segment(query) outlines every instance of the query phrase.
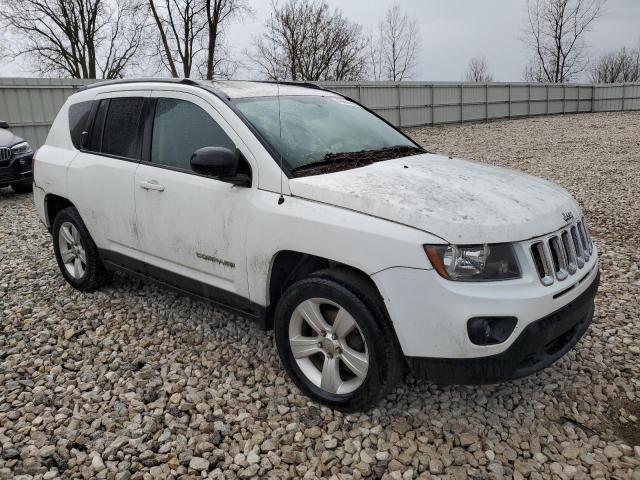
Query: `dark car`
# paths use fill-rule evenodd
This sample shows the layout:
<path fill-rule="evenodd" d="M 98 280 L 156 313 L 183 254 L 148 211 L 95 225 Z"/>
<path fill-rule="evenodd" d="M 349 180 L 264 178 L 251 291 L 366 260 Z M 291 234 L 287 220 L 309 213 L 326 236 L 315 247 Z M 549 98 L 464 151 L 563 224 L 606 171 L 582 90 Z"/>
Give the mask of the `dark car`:
<path fill-rule="evenodd" d="M 15 135 L 9 130 L 9 124 L 5 121 L 0 121 L 0 187 L 11 186 L 14 191 L 20 193 L 31 192 L 33 179 L 32 164 L 33 150 L 29 144 L 21 138 Z"/>

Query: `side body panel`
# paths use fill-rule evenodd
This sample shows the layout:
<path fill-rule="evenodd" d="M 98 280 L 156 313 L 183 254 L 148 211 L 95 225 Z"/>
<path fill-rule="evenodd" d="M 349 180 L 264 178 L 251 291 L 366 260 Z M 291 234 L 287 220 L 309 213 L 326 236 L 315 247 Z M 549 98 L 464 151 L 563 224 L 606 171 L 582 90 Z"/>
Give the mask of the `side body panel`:
<path fill-rule="evenodd" d="M 396 266 L 423 269 L 432 268 L 421 245 L 442 243 L 441 239 L 415 229 L 348 210 L 293 197 L 286 197 L 282 204 L 278 203 L 279 194 L 259 190 L 253 199 L 248 218 L 247 266 L 250 300 L 263 305 L 268 305 L 268 281 L 273 262 L 278 252 L 289 250 L 321 257 L 348 265 L 370 275 L 382 270 Z"/>
<path fill-rule="evenodd" d="M 35 163 L 34 182 L 34 200 L 38 214 L 41 220 L 47 227 L 51 227 L 47 217 L 45 204 L 47 193 L 68 198 L 71 193 L 67 187 L 67 180 L 68 166 L 78 153 L 71 142 L 69 131 L 68 111 L 69 105 L 81 100 L 71 97 L 63 104 L 50 129 L 44 145 L 37 151 Z M 84 94 L 82 100 L 92 99 L 95 93 L 88 95 Z"/>

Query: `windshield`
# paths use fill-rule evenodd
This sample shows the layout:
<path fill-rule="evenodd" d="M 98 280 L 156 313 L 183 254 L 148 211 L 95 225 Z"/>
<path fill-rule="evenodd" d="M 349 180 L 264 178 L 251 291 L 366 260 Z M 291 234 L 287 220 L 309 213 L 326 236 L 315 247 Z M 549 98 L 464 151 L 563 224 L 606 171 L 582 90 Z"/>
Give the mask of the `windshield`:
<path fill-rule="evenodd" d="M 281 96 L 278 101 L 278 97 L 260 97 L 239 99 L 235 101 L 236 106 L 280 155 L 288 170 L 296 176 L 316 174 L 356 167 L 377 161 L 424 152 L 410 140 L 380 119 L 358 105 L 341 97 L 325 96 Z M 332 168 L 325 168 L 329 163 Z M 366 156 L 370 161 L 363 160 Z"/>

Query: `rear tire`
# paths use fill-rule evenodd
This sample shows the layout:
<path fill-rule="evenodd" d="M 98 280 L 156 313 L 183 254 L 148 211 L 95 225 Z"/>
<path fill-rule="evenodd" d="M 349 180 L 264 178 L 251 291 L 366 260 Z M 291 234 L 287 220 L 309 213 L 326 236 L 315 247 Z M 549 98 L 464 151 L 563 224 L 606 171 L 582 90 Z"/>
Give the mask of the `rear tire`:
<path fill-rule="evenodd" d="M 12 190 L 16 193 L 29 193 L 33 191 L 33 183 L 30 181 L 28 182 L 15 183 L 11 184 L 11 186 Z"/>
<path fill-rule="evenodd" d="M 323 270 L 293 284 L 286 289 L 276 307 L 274 323 L 275 337 L 280 358 L 293 381 L 306 395 L 329 407 L 348 412 L 365 410 L 374 406 L 390 392 L 403 377 L 405 363 L 398 343 L 377 290 L 357 273 L 346 270 Z"/>
<path fill-rule="evenodd" d="M 60 211 L 55 217 L 52 230 L 54 249 L 59 268 L 66 281 L 75 288 L 82 291 L 92 291 L 111 281 L 113 274 L 105 268 L 100 258 L 98 250 L 80 216 L 76 208 L 70 206 Z"/>

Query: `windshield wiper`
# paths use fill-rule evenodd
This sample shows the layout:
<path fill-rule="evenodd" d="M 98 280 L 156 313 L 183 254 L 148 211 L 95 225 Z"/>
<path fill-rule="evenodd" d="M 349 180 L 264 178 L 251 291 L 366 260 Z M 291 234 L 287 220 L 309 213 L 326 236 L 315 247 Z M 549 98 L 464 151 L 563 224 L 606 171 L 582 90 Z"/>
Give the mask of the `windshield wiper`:
<path fill-rule="evenodd" d="M 398 145 L 379 149 L 357 151 L 353 152 L 327 153 L 321 161 L 310 163 L 296 167 L 291 170 L 292 176 L 313 175 L 334 172 L 342 170 L 364 166 L 377 162 L 397 158 L 429 152 L 419 147 L 410 145 Z"/>

